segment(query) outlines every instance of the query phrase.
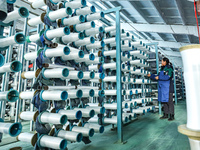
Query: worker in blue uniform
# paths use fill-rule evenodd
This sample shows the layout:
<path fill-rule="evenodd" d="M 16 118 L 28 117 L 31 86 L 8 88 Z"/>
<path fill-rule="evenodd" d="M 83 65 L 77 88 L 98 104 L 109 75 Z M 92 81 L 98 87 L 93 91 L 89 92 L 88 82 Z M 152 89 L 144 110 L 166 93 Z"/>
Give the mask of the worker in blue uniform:
<path fill-rule="evenodd" d="M 167 120 L 171 121 L 174 120 L 174 107 L 173 96 L 174 90 L 173 79 L 173 68 L 169 61 L 169 59 L 165 57 L 165 58 L 162 59 L 162 65 L 159 73 L 157 74 L 159 75 L 152 74 L 148 74 L 148 78 L 149 77 L 153 80 L 157 80 L 158 82 L 158 101 L 159 101 L 163 104 L 164 110 L 163 116 L 159 118 L 162 119 L 167 119 L 169 115 L 169 119 Z"/>

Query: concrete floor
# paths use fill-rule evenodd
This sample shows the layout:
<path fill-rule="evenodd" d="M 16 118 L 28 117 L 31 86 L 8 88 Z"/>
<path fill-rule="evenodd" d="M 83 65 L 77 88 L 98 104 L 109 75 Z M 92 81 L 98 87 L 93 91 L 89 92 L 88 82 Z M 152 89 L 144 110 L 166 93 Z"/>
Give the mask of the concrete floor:
<path fill-rule="evenodd" d="M 117 131 L 111 131 L 111 126 L 106 126 L 104 134 L 95 134 L 91 139 L 92 142 L 86 146 L 83 142 L 79 143 L 68 144 L 68 149 L 71 150 L 128 150 L 189 150 L 190 148 L 188 138 L 177 131 L 177 127 L 182 124 L 186 124 L 186 109 L 185 102 L 179 102 L 175 109 L 175 121 L 170 122 L 166 120 L 160 120 L 158 114 L 148 114 L 139 118 L 139 119 L 130 124 L 124 126 L 123 130 L 124 134 L 124 139 L 128 143 L 122 144 L 116 143 L 117 139 Z M 0 150 L 8 150 L 13 147 L 20 146 L 25 150 L 33 150 L 30 144 L 22 142 L 16 142 L 4 146 L 0 146 Z M 2 145 L 5 141 L 3 139 Z M 26 131 L 28 128 L 26 126 Z"/>

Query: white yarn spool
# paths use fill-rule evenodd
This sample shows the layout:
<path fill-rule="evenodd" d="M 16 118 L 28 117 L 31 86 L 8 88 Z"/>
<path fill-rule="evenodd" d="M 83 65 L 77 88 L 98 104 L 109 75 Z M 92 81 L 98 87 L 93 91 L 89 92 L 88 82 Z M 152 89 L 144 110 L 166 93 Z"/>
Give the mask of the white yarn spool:
<path fill-rule="evenodd" d="M 117 110 L 117 103 L 107 104 L 109 103 L 104 103 L 104 105 L 105 109 L 116 110 Z M 123 103 L 122 108 L 127 108 L 128 106 L 128 104 L 127 103 Z"/>
<path fill-rule="evenodd" d="M 89 65 L 88 68 L 90 71 L 93 70 L 99 70 L 100 65 Z M 96 76 L 96 75 L 95 74 L 95 76 Z"/>
<path fill-rule="evenodd" d="M 37 8 L 41 8 L 41 7 L 46 5 L 46 1 L 44 0 L 37 0 L 35 1 L 31 4 L 31 5 L 32 8 L 36 9 Z"/>
<path fill-rule="evenodd" d="M 52 40 L 52 39 L 57 37 L 61 37 L 65 35 L 69 35 L 70 34 L 70 30 L 69 27 L 61 27 L 63 28 L 59 28 L 50 30 L 46 30 L 44 34 L 47 39 Z"/>
<path fill-rule="evenodd" d="M 18 61 L 12 61 L 14 62 L 7 63 L 0 67 L 0 73 L 11 72 L 19 72 L 21 70 L 22 66 L 22 64 Z"/>
<path fill-rule="evenodd" d="M 116 38 L 114 37 L 112 38 L 104 39 L 104 43 L 107 44 L 116 42 Z M 104 31 L 106 29 L 105 27 Z"/>
<path fill-rule="evenodd" d="M 2 48 L 15 44 L 24 44 L 25 40 L 25 36 L 21 33 L 18 33 L 13 36 L 8 37 L 4 38 L 1 38 L 0 41 L 0 48 Z"/>
<path fill-rule="evenodd" d="M 97 34 L 101 32 L 104 32 L 104 28 L 102 27 L 97 27 L 89 29 L 88 29 L 84 31 L 85 36 L 89 36 Z"/>
<path fill-rule="evenodd" d="M 90 86 L 79 86 L 78 84 L 77 88 L 79 89 L 83 89 L 81 90 L 86 89 L 91 89 L 98 90 L 99 88 L 100 87 Z"/>
<path fill-rule="evenodd" d="M 84 137 L 92 137 L 94 134 L 94 129 L 87 128 L 85 127 L 73 126 L 71 130 L 71 131 L 75 132 L 82 133 Z"/>
<path fill-rule="evenodd" d="M 82 79 L 84 75 L 85 74 L 81 71 L 69 71 L 69 72 L 68 76 L 63 78 L 64 79 Z"/>
<path fill-rule="evenodd" d="M 61 109 L 61 111 L 60 109 L 58 113 L 64 115 L 66 115 L 68 119 L 69 120 L 73 120 L 80 119 L 82 116 L 82 112 L 79 110 L 65 110 Z"/>
<path fill-rule="evenodd" d="M 139 114 L 145 114 L 145 109 L 132 109 L 132 113 Z"/>
<path fill-rule="evenodd" d="M 86 89 L 82 90 L 83 92 L 83 96 L 81 97 L 94 97 L 94 95 L 95 93 L 93 89 Z"/>
<path fill-rule="evenodd" d="M 35 35 L 27 36 L 27 38 L 26 36 L 27 42 L 31 43 L 29 42 L 35 42 L 40 39 L 40 38 L 39 34 L 33 34 Z"/>
<path fill-rule="evenodd" d="M 140 98 L 138 99 L 132 99 L 132 101 L 137 102 L 135 103 L 140 104 L 145 103 L 145 102 L 144 98 Z"/>
<path fill-rule="evenodd" d="M 85 123 L 84 126 L 85 127 L 87 128 L 94 129 L 95 133 L 103 133 L 104 131 L 104 126 L 98 124 L 92 123 Z"/>
<path fill-rule="evenodd" d="M 200 49 L 199 45 L 187 45 L 189 46 L 181 47 L 180 50 L 183 62 L 184 72 L 185 85 L 186 91 L 186 95 L 187 113 L 187 128 L 194 130 L 200 131 L 200 119 L 198 115 L 199 113 L 200 115 L 200 108 L 199 110 L 200 103 L 199 99 L 200 93 L 198 89 L 200 89 L 200 81 L 198 77 L 200 72 L 199 68 L 200 64 L 200 61 L 198 57 L 199 55 L 199 49 Z"/>
<path fill-rule="evenodd" d="M 67 66 L 63 65 L 49 64 L 45 64 L 44 67 L 47 68 L 52 68 L 50 69 L 57 68 L 64 68 L 62 69 L 67 68 L 69 70 L 74 70 L 74 68 L 72 67 Z"/>
<path fill-rule="evenodd" d="M 70 131 L 58 130 L 57 133 L 57 137 L 59 137 L 68 140 L 66 141 L 77 142 L 81 142 L 83 137 L 82 134 L 83 133 L 74 132 Z"/>
<path fill-rule="evenodd" d="M 93 117 L 88 120 L 89 123 L 98 123 L 99 121 L 99 117 L 97 115 Z"/>
<path fill-rule="evenodd" d="M 91 79 L 90 82 L 99 83 L 103 82 L 99 79 Z"/>
<path fill-rule="evenodd" d="M 143 69 L 136 69 L 135 71 L 131 71 L 131 74 L 136 74 L 141 75 L 143 73 Z"/>
<path fill-rule="evenodd" d="M 0 133 L 7 134 L 8 134 L 13 137 L 14 137 L 20 134 L 22 129 L 22 125 L 19 123 L 4 123 L 2 118 L 1 120 L 0 118 Z"/>
<path fill-rule="evenodd" d="M 67 26 L 76 25 L 74 24 L 79 24 L 85 21 L 85 17 L 82 15 L 78 16 L 76 16 L 67 18 L 63 18 L 61 21 L 61 24 Z"/>
<path fill-rule="evenodd" d="M 85 54 L 83 58 L 75 59 L 75 60 L 77 63 L 84 62 L 90 61 L 88 62 L 94 61 L 95 57 L 93 53 L 89 54 Z"/>
<path fill-rule="evenodd" d="M 80 24 L 74 25 L 74 27 L 75 31 L 79 32 L 80 31 L 86 30 L 91 28 L 95 28 L 95 22 L 93 21 L 89 22 L 87 22 Z"/>
<path fill-rule="evenodd" d="M 24 91 L 20 93 L 19 96 L 20 99 L 32 99 L 34 95 L 34 91 Z"/>
<path fill-rule="evenodd" d="M 143 42 L 141 41 L 133 41 L 135 42 L 131 42 L 131 46 L 132 45 L 136 47 L 138 47 L 138 48 L 143 46 Z"/>
<path fill-rule="evenodd" d="M 47 13 L 42 13 L 40 16 L 29 19 L 27 23 L 29 26 L 35 26 L 39 24 L 42 24 L 44 21 L 44 17 L 46 14 Z"/>
<path fill-rule="evenodd" d="M 115 30 L 116 30 L 116 26 L 107 26 L 109 27 L 105 27 L 104 31 L 105 29 L 105 32 L 109 32 Z"/>
<path fill-rule="evenodd" d="M 66 100 L 68 97 L 68 93 L 65 91 L 60 91 L 58 90 L 54 91 L 46 90 L 44 91 L 45 90 L 41 91 L 40 95 L 40 99 L 44 101 L 49 100 L 57 100 L 55 101 Z"/>
<path fill-rule="evenodd" d="M 86 45 L 93 43 L 95 43 L 94 37 L 86 37 L 88 38 L 84 38 L 84 39 L 73 42 L 76 47 L 78 47 Z"/>
<path fill-rule="evenodd" d="M 75 51 L 70 52 L 70 54 L 69 55 L 65 55 L 61 57 L 64 61 L 78 59 L 86 57 L 85 56 L 84 52 L 81 50 L 79 51 Z M 71 47 L 70 50 L 71 51 Z"/>
<path fill-rule="evenodd" d="M 67 146 L 67 141 L 59 137 L 56 137 L 45 135 L 44 134 L 40 136 L 38 140 L 38 143 L 39 147 L 42 147 L 56 149 L 65 149 Z"/>
<path fill-rule="evenodd" d="M 86 106 L 86 109 L 90 109 L 94 110 L 96 114 L 104 114 L 105 112 L 105 108 L 103 107 L 96 106 L 98 107 L 92 106 Z"/>
<path fill-rule="evenodd" d="M 138 94 L 138 90 L 136 89 L 132 89 L 132 93 L 134 94 Z"/>
<path fill-rule="evenodd" d="M 26 112 L 22 112 L 19 114 L 19 118 L 22 120 L 28 120 L 31 121 L 29 120 L 36 121 L 37 116 L 39 115 L 38 111 L 35 112 L 31 111 L 24 111 Z"/>
<path fill-rule="evenodd" d="M 116 69 L 116 63 L 106 63 L 102 65 L 104 69 Z"/>
<path fill-rule="evenodd" d="M 92 109 L 79 108 L 75 107 L 77 108 L 74 108 L 74 110 L 80 110 L 82 113 L 82 117 L 88 117 L 86 118 L 93 117 L 95 115 L 95 111 Z"/>
<path fill-rule="evenodd" d="M 24 79 L 32 79 L 36 77 L 35 75 L 35 71 L 25 71 L 27 72 L 22 72 L 21 77 Z"/>
<path fill-rule="evenodd" d="M 45 69 L 42 73 L 43 77 L 46 78 L 62 78 L 70 76 L 69 75 L 69 70 L 66 68 L 56 68 L 52 69 Z"/>
<path fill-rule="evenodd" d="M 107 95 L 111 95 L 109 96 L 113 95 L 117 95 L 117 90 L 104 90 L 106 96 Z"/>
<path fill-rule="evenodd" d="M 68 90 L 75 89 L 75 86 L 48 86 L 48 90 Z"/>
<path fill-rule="evenodd" d="M 38 121 L 42 124 L 47 123 L 57 124 L 61 124 L 64 125 L 67 121 L 67 117 L 66 115 L 62 115 L 58 113 L 50 113 L 45 111 L 41 113 L 40 113 L 38 117 Z"/>
<path fill-rule="evenodd" d="M 87 105 L 89 105 L 91 107 L 99 107 L 101 105 L 98 103 L 87 103 Z"/>
<path fill-rule="evenodd" d="M 61 40 L 62 43 L 67 44 L 70 42 L 74 42 L 80 40 L 80 39 L 84 39 L 84 36 L 82 32 L 78 33 L 71 33 L 68 35 L 62 36 L 60 40 Z"/>
<path fill-rule="evenodd" d="M 33 134 L 33 133 L 24 132 L 26 133 L 21 133 L 17 136 L 17 140 L 20 141 L 24 142 L 31 143 L 32 146 L 36 146 L 35 145 L 37 141 L 37 133 Z"/>
<path fill-rule="evenodd" d="M 57 57 L 65 55 L 69 55 L 70 54 L 70 50 L 67 46 L 63 47 L 64 46 L 58 46 L 57 48 L 47 49 L 46 49 L 44 54 L 45 54 L 46 57 L 51 57 L 49 58 L 53 57 Z"/>
<path fill-rule="evenodd" d="M 135 79 L 134 85 L 135 84 L 144 84 L 144 79 Z"/>
<path fill-rule="evenodd" d="M 35 52 L 26 53 L 24 56 L 24 59 L 27 60 L 35 60 L 37 57 L 37 51 L 33 51 Z"/>
<path fill-rule="evenodd" d="M 56 19 L 60 19 L 68 16 L 72 14 L 72 9 L 69 7 L 65 8 L 62 8 L 54 11 L 50 11 L 48 15 L 48 17 L 49 17 L 51 21 L 56 21 Z"/>
<path fill-rule="evenodd" d="M 72 7 L 70 8 L 74 9 L 86 6 L 86 0 L 77 0 L 69 2 L 66 1 L 64 5 L 66 7 Z"/>
<path fill-rule="evenodd" d="M 103 18 L 104 18 L 104 13 L 102 12 L 98 13 L 97 13 L 86 15 L 86 20 L 89 21 L 97 20 Z"/>
<path fill-rule="evenodd" d="M 2 22 L 6 24 L 11 22 L 12 21 L 22 18 L 27 18 L 29 16 L 29 12 L 27 8 L 23 7 L 21 7 L 17 10 L 15 10 L 13 11 L 8 13 L 6 19 Z"/>
<path fill-rule="evenodd" d="M 101 48 L 105 46 L 105 45 L 104 41 L 101 41 L 97 42 L 97 40 L 94 44 L 90 44 L 86 45 L 86 47 L 88 50 Z"/>
<path fill-rule="evenodd" d="M 90 6 L 92 7 L 86 7 L 78 9 L 77 8 L 75 12 L 77 16 L 78 15 L 82 15 L 80 14 L 84 15 L 91 14 L 91 13 L 95 13 L 96 11 L 94 6 Z"/>

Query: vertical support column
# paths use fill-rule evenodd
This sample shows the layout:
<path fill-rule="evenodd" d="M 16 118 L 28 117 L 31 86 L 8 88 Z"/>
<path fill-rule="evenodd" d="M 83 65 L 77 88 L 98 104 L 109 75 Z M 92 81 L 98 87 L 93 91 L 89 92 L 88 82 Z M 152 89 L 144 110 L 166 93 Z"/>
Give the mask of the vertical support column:
<path fill-rule="evenodd" d="M 120 25 L 120 12 L 118 9 L 116 12 L 116 59 L 117 81 L 117 124 L 118 138 L 119 142 L 123 142 L 122 124 L 122 95 L 121 78 L 121 42 Z"/>
<path fill-rule="evenodd" d="M 181 79 L 182 83 L 181 81 L 182 87 L 182 99 L 184 99 L 185 98 L 184 93 L 184 85 L 183 76 L 183 72 L 181 68 Z"/>
<path fill-rule="evenodd" d="M 155 44 L 155 48 L 156 56 L 156 63 L 157 71 L 157 75 L 159 72 L 159 63 L 158 50 L 157 44 Z M 161 102 L 159 100 L 159 113 L 161 116 Z"/>
<path fill-rule="evenodd" d="M 176 82 L 175 71 L 175 67 L 173 62 L 174 73 L 173 71 L 174 81 L 174 87 L 175 101 L 175 105 L 177 105 L 177 99 L 176 86 Z"/>
<path fill-rule="evenodd" d="M 7 71 L 6 73 L 4 73 L 2 80 L 2 86 L 1 91 L 5 91 L 8 90 L 9 74 Z M 13 50 L 13 46 L 11 45 L 6 51 L 5 59 L 5 63 L 6 63 L 10 62 L 12 55 Z M 1 117 L 4 121 L 5 109 L 6 105 L 6 101 L 2 101 L 0 103 L 1 113 Z M 15 28 L 16 22 L 15 20 L 12 27 L 10 26 L 9 36 L 11 36 L 15 34 Z"/>
<path fill-rule="evenodd" d="M 21 73 L 23 72 L 24 66 L 24 53 L 27 43 L 25 42 L 22 47 L 21 52 L 20 60 L 19 60 L 22 64 L 22 69 L 19 73 L 18 80 L 18 92 L 20 93 L 22 90 L 22 82 Z M 18 115 L 20 110 L 19 110 L 20 108 L 21 100 L 20 98 L 17 102 L 16 108 L 15 121 L 16 122 L 20 121 L 19 120 Z M 25 18 L 24 25 L 24 32 L 23 32 L 26 37 L 27 34 L 27 26 L 28 26 L 27 24 L 28 18 Z"/>

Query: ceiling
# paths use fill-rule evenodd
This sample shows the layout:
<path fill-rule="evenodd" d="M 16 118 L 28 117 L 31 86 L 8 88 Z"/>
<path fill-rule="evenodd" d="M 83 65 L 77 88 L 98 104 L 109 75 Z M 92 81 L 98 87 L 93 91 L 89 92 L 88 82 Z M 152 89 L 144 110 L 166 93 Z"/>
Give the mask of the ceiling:
<path fill-rule="evenodd" d="M 135 38 L 147 43 L 150 42 L 158 42 L 159 50 L 162 54 L 167 55 L 177 66 L 182 66 L 181 56 L 178 49 L 182 46 L 190 44 L 197 44 L 198 42 L 196 22 L 193 3 L 186 0 L 87 0 L 87 5 L 94 5 L 98 11 L 109 9 L 115 7 L 121 6 L 122 10 L 120 14 L 121 16 L 121 27 L 133 34 Z M 111 14 L 106 16 L 107 22 L 114 25 L 115 23 L 115 14 Z M 29 7 L 29 11 L 31 12 L 31 16 L 36 15 L 41 13 L 42 9 L 33 10 Z M 16 5 L 17 7 L 27 5 L 23 2 L 28 2 L 25 0 L 17 0 Z M 30 2 L 35 1 L 33 0 L 29 0 Z"/>

